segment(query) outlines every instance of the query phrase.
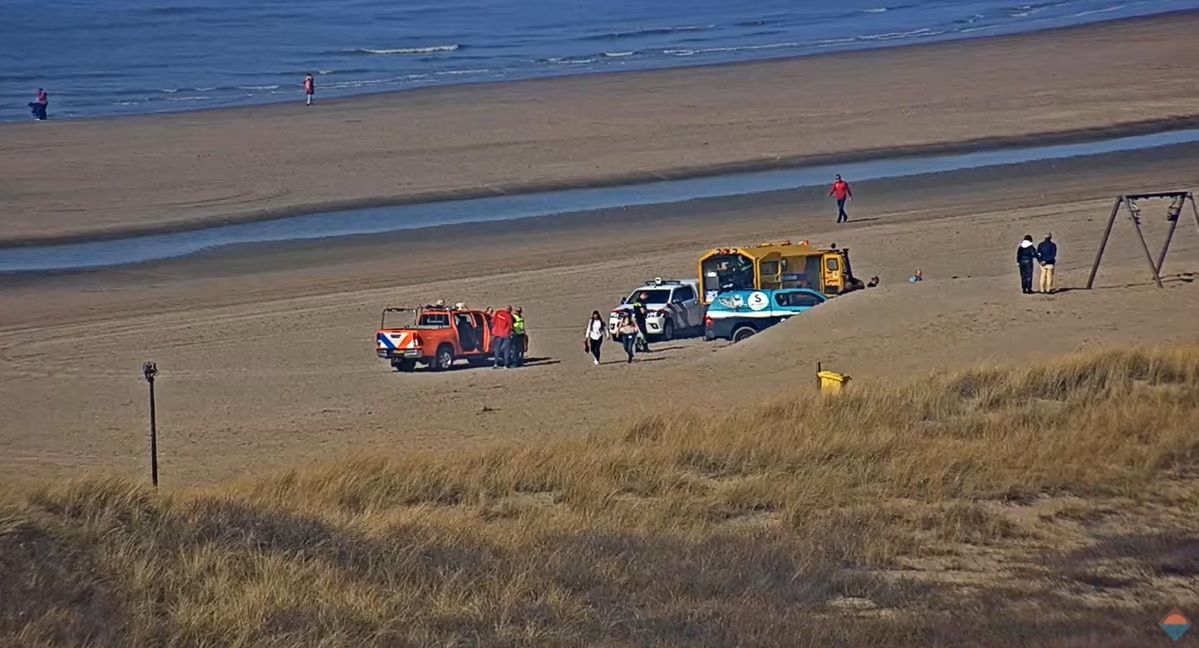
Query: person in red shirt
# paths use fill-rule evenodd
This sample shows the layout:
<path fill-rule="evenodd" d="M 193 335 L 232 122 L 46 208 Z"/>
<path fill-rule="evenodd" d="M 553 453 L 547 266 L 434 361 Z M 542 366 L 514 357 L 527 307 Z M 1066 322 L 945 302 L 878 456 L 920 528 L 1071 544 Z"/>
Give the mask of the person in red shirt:
<path fill-rule="evenodd" d="M 849 186 L 838 173 L 828 195 L 835 197 L 838 205 L 838 214 L 837 223 L 848 222 L 848 216 L 844 208 L 846 201 L 852 198 L 852 192 Z"/>
<path fill-rule="evenodd" d="M 306 96 L 306 105 L 311 105 L 315 89 L 313 74 L 307 74 L 304 80 L 303 84 Z"/>
<path fill-rule="evenodd" d="M 507 368 L 511 366 L 511 336 L 513 320 L 511 306 L 507 306 L 505 309 L 497 311 L 491 318 L 491 331 L 494 368 Z"/>

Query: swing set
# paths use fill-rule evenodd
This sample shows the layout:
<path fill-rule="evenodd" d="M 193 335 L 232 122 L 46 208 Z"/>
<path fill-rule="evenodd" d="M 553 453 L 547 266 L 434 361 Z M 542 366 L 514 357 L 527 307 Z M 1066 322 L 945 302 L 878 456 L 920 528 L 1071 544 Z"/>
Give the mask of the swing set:
<path fill-rule="evenodd" d="M 1110 217 L 1097 253 L 1086 285 L 1086 289 L 1091 289 L 1116 220 L 1122 206 L 1126 207 L 1128 218 L 1135 228 L 1156 286 L 1162 289 L 1161 270 L 1184 207 L 1188 201 L 1197 227 L 1199 227 L 1199 209 L 1191 192 L 1176 191 L 1125 195 L 1117 197 L 1113 206 Z M 1141 209 L 1138 201 L 1166 198 L 1171 200 L 1167 212 L 1167 219 L 1170 224 L 1164 243 L 1155 262 L 1141 227 Z"/>

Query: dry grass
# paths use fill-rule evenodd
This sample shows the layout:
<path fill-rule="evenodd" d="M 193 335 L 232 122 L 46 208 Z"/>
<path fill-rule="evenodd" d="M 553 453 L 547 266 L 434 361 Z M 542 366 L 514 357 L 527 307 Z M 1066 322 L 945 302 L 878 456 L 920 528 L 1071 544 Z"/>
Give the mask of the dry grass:
<path fill-rule="evenodd" d="M 1194 516 L 1199 510 L 1199 346 L 1114 352 L 1067 358 L 1033 367 L 983 369 L 895 388 L 857 384 L 852 392 L 828 399 L 800 392 L 764 406 L 723 417 L 679 414 L 638 421 L 619 431 L 578 441 L 386 462 L 366 460 L 195 491 L 161 494 L 122 480 L 88 480 L 0 498 L 0 642 L 24 646 L 949 646 L 976 645 L 1134 646 L 1162 640 L 1155 624 L 1199 578 Z"/>

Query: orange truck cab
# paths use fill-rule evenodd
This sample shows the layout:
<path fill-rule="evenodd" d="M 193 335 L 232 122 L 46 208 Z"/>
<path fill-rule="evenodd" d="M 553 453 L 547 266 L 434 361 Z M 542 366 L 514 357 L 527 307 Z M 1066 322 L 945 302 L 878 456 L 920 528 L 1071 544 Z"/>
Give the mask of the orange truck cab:
<path fill-rule="evenodd" d="M 414 308 L 385 308 L 382 313 L 380 327 L 376 334 L 376 349 L 378 358 L 387 359 L 395 370 L 405 372 L 414 370 L 417 364 L 425 365 L 436 371 L 447 370 L 458 360 L 465 360 L 472 365 L 485 364 L 492 349 L 492 337 L 490 331 L 490 316 L 481 310 L 452 308 L 444 306 L 426 306 Z M 393 313 L 413 313 L 412 324 L 404 326 L 388 326 L 388 316 Z"/>

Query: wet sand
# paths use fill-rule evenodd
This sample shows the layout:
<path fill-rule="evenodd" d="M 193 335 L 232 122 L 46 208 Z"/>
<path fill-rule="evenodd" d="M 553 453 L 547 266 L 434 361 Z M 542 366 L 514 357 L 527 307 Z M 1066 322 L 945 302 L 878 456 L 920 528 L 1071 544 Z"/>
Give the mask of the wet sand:
<path fill-rule="evenodd" d="M 1199 23 L 1199 13 L 1191 12 L 1020 35 L 755 63 L 426 89 L 302 105 L 295 104 L 123 118 L 0 125 L 0 244 L 112 235 L 441 197 L 479 195 L 791 164 L 803 160 L 848 160 L 881 153 L 960 150 L 983 143 L 1030 143 L 1196 124 L 1199 44 L 1186 33 Z"/>

